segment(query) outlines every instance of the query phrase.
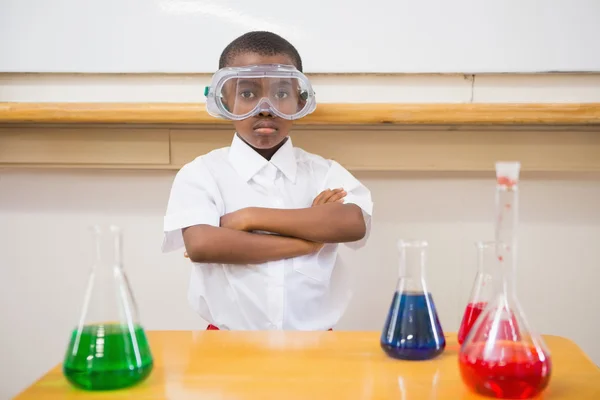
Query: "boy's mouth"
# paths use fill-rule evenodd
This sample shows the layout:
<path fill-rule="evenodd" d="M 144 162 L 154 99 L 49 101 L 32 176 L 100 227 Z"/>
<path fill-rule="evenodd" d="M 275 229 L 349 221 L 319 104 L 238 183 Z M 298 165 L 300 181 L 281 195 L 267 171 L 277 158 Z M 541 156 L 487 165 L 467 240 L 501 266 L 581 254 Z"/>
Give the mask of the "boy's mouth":
<path fill-rule="evenodd" d="M 275 133 L 278 129 L 277 125 L 274 121 L 264 120 L 259 120 L 253 125 L 253 129 L 256 133 L 260 134 L 264 134 L 267 135 Z"/>

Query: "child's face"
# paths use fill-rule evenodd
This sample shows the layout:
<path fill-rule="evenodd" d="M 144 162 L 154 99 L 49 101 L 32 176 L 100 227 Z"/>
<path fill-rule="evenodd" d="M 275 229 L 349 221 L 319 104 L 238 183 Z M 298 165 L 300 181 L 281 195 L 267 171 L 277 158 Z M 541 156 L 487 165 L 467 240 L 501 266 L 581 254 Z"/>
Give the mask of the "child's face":
<path fill-rule="evenodd" d="M 239 121 L 233 121 L 237 133 L 249 144 L 256 149 L 265 150 L 271 149 L 277 147 L 288 135 L 292 126 L 292 121 L 277 117 L 267 110 L 255 116 Z M 270 64 L 278 64 L 293 65 L 293 62 L 289 56 L 283 55 L 264 56 L 254 53 L 241 53 L 233 58 L 227 67 L 238 67 L 251 65 Z M 225 100 L 237 94 L 230 91 L 224 90 Z"/>

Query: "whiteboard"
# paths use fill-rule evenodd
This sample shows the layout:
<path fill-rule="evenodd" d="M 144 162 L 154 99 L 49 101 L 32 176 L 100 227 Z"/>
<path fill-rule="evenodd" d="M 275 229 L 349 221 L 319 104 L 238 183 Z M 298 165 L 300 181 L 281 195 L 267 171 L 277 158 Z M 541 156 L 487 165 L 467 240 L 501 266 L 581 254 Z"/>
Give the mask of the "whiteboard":
<path fill-rule="evenodd" d="M 293 43 L 301 53 L 307 73 L 517 73 L 566 71 L 573 72 L 600 71 L 600 0 L 306 0 L 302 1 L 264 0 L 0 0 L 0 72 L 133 73 L 213 73 L 217 68 L 221 50 L 236 37 L 250 30 L 269 30 L 281 35 Z"/>

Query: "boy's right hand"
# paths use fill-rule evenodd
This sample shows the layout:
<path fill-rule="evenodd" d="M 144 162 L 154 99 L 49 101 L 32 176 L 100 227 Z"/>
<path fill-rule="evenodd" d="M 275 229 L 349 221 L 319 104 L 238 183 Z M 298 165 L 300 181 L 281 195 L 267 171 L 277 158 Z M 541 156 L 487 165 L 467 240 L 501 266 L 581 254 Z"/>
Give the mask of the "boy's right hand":
<path fill-rule="evenodd" d="M 337 189 L 327 189 L 322 192 L 313 200 L 312 207 L 329 203 L 334 203 L 336 202 L 343 203 L 344 197 L 348 194 L 341 188 Z"/>

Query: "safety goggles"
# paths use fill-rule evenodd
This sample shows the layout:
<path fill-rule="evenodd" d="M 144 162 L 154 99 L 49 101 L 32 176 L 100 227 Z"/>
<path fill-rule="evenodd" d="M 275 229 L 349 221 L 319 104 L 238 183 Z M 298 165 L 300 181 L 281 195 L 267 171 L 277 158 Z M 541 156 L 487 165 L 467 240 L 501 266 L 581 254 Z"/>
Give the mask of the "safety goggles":
<path fill-rule="evenodd" d="M 307 77 L 293 66 L 273 64 L 258 65 L 243 67 L 227 67 L 219 70 L 214 75 L 210 86 L 205 89 L 207 111 L 210 115 L 231 120 L 242 120 L 263 113 L 270 113 L 278 117 L 290 120 L 299 119 L 313 112 L 316 107 L 315 93 Z"/>

